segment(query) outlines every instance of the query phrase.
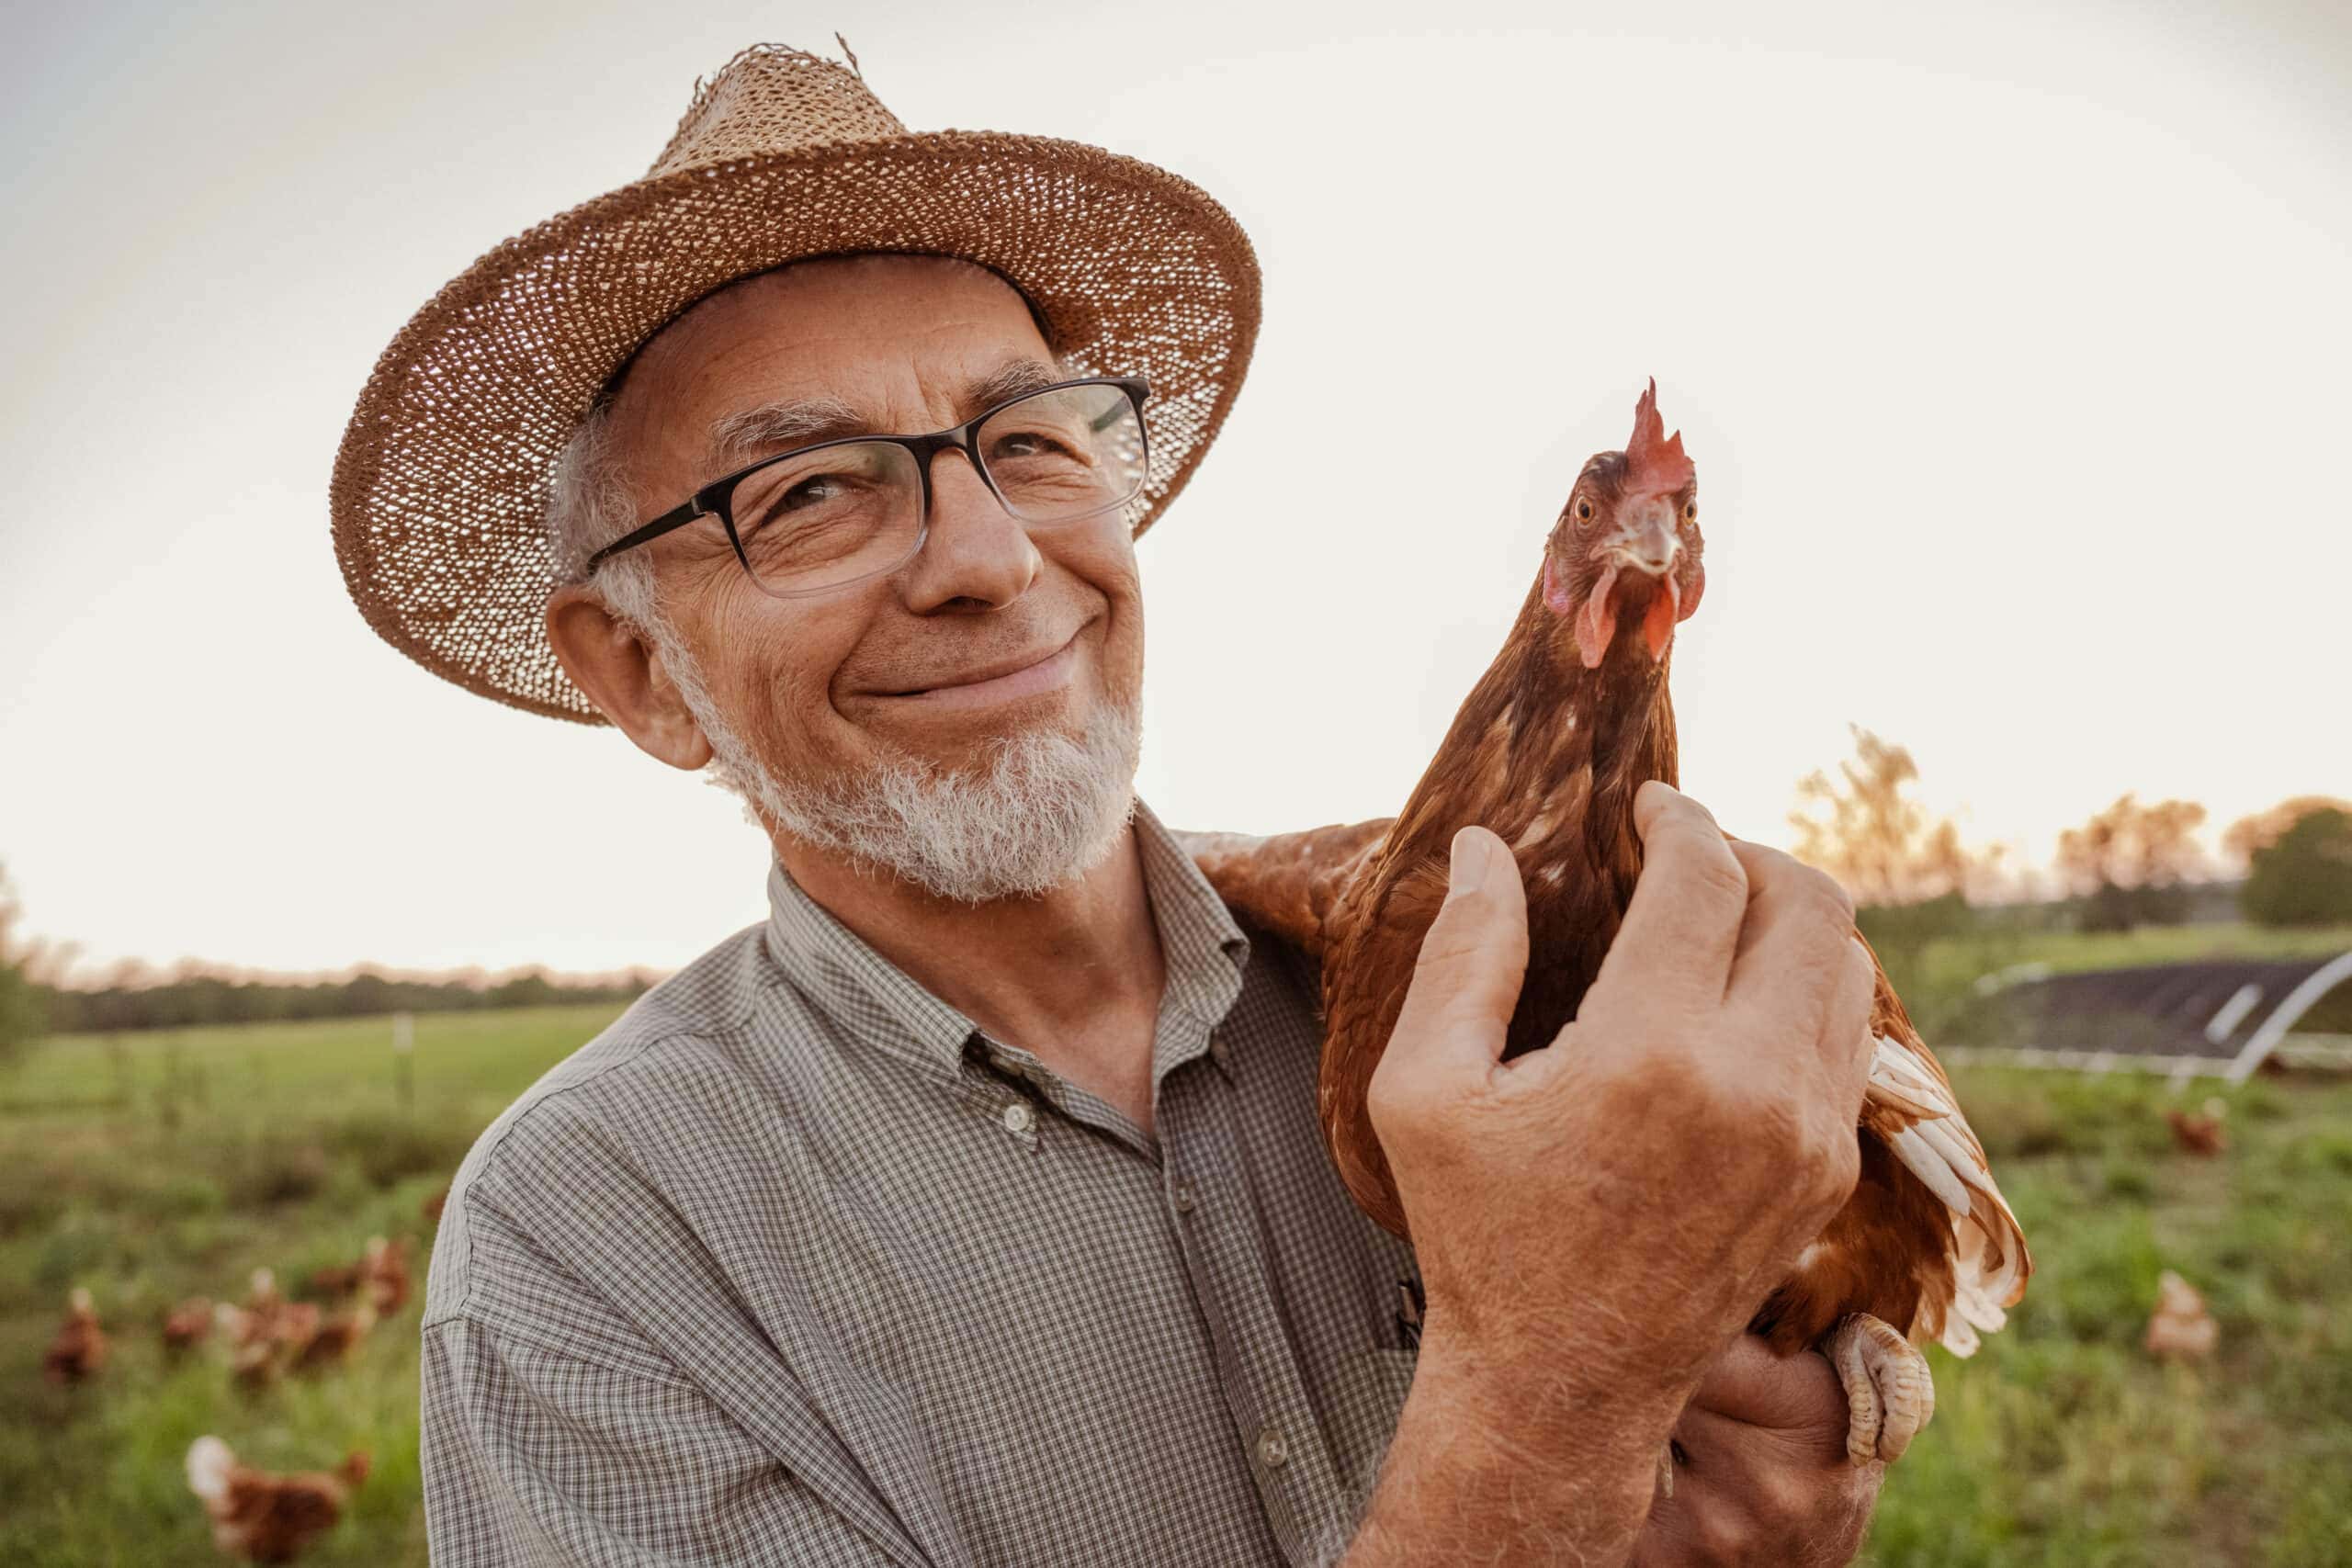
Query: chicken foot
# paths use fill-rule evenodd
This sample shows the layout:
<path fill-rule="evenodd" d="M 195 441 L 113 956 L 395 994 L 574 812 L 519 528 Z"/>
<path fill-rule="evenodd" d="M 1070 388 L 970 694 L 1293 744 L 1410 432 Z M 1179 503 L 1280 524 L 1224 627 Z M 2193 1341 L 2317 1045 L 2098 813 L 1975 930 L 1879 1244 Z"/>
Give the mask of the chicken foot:
<path fill-rule="evenodd" d="M 1849 1404 L 1849 1460 L 1855 1465 L 1898 1459 L 1934 1414 L 1935 1395 L 1930 1369 L 1924 1353 L 1890 1324 L 1863 1313 L 1846 1316 L 1822 1348 L 1842 1383 Z"/>

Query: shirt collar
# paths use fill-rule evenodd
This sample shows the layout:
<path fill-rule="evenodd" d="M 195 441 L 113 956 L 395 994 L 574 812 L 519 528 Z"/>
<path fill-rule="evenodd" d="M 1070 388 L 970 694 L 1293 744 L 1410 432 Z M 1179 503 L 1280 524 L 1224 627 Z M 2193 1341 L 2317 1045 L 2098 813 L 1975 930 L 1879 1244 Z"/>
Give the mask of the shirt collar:
<path fill-rule="evenodd" d="M 767 950 L 786 978 L 824 1012 L 847 1023 L 857 1035 L 955 1081 L 961 1074 L 967 1046 L 979 1029 L 964 1012 L 935 996 L 842 923 L 805 892 L 778 862 L 772 863 L 767 886 L 771 910 L 765 931 Z M 1142 856 L 1146 886 L 1163 951 L 1167 976 L 1155 1045 L 1154 1078 L 1188 1055 L 1197 1054 L 1239 995 L 1251 944 L 1206 878 L 1173 835 L 1138 796 L 1133 820 Z M 1221 1050 L 1211 1057 L 1229 1078 L 1233 1073 Z M 1171 1013 L 1190 1020 L 1191 1028 L 1171 1028 Z"/>

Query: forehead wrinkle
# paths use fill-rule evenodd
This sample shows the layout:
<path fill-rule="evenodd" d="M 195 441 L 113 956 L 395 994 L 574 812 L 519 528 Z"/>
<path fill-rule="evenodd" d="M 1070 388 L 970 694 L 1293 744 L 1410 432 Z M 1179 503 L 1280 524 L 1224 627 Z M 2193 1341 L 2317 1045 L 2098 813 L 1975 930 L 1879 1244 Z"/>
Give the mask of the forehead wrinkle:
<path fill-rule="evenodd" d="M 707 460 L 713 466 L 731 469 L 793 445 L 808 444 L 848 435 L 878 434 L 878 423 L 839 397 L 820 394 L 813 397 L 779 400 L 726 414 L 714 422 L 710 433 Z M 984 409 L 1051 385 L 1062 378 L 1051 365 L 1026 355 L 1011 359 L 967 382 L 955 404 L 966 419 Z"/>

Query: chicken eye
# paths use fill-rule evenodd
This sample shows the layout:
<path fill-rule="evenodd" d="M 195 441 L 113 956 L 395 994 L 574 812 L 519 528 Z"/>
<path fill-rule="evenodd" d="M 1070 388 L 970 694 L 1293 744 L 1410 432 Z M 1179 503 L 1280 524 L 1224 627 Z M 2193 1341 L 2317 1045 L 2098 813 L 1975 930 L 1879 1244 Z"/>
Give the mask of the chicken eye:
<path fill-rule="evenodd" d="M 1589 497 L 1578 497 L 1575 503 L 1575 511 L 1578 521 L 1589 523 L 1593 519 L 1595 513 L 1593 504 Z"/>
<path fill-rule="evenodd" d="M 1686 502 L 1682 512 L 1682 520 L 1685 524 L 1695 525 L 1699 513 L 1695 499 Z"/>

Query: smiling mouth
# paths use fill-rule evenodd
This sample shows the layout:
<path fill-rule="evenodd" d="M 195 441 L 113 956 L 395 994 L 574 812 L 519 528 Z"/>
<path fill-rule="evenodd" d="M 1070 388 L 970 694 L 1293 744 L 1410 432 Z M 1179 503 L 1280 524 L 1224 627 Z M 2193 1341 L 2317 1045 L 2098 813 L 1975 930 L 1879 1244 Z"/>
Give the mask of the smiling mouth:
<path fill-rule="evenodd" d="M 1060 683 L 1074 660 L 1079 632 L 1074 632 L 1066 642 L 1042 657 L 963 680 L 879 694 L 892 699 L 981 700 L 1017 696 L 1049 689 Z"/>

